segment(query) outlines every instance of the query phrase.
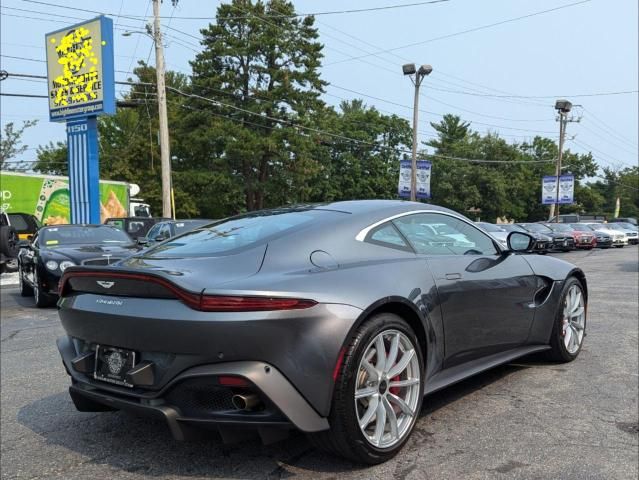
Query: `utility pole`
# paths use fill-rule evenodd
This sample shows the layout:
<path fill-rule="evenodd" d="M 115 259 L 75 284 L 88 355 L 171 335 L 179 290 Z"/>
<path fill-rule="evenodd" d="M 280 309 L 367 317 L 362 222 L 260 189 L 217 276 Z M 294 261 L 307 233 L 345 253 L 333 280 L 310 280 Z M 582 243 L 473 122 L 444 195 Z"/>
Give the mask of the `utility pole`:
<path fill-rule="evenodd" d="M 424 77 L 428 75 L 432 72 L 432 67 L 429 65 L 422 65 L 417 71 L 415 64 L 406 64 L 402 66 L 403 74 L 410 77 L 415 87 L 414 98 L 413 127 L 412 156 L 411 185 L 410 201 L 416 201 L 417 181 L 417 143 L 418 121 L 418 113 L 419 89 Z"/>
<path fill-rule="evenodd" d="M 550 218 L 555 217 L 555 223 L 559 223 L 559 188 L 562 165 L 563 149 L 565 138 L 566 126 L 569 121 L 574 121 L 572 118 L 568 119 L 568 114 L 572 108 L 572 103 L 567 100 L 556 100 L 555 108 L 558 112 L 558 119 L 560 127 L 559 148 L 558 156 L 556 166 L 556 175 L 555 184 L 556 192 L 555 204 L 551 204 L 550 209 Z"/>
<path fill-rule="evenodd" d="M 157 95 L 159 114 L 159 132 L 160 142 L 161 164 L 162 194 L 162 216 L 168 218 L 173 218 L 171 196 L 172 189 L 170 151 L 165 80 L 165 67 L 162 37 L 160 29 L 160 0 L 153 0 L 154 25 L 153 34 L 155 48 L 157 85 Z"/>

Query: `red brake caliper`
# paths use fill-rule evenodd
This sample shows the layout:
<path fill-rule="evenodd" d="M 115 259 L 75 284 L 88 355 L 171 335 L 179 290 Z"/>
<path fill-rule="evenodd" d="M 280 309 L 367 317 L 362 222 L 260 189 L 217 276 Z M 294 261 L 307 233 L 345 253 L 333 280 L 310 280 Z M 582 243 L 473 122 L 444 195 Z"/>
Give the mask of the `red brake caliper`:
<path fill-rule="evenodd" d="M 401 387 L 390 387 L 389 390 L 390 393 L 394 395 L 398 395 L 400 391 Z M 399 381 L 400 379 L 399 375 L 396 376 L 389 380 L 392 382 Z"/>

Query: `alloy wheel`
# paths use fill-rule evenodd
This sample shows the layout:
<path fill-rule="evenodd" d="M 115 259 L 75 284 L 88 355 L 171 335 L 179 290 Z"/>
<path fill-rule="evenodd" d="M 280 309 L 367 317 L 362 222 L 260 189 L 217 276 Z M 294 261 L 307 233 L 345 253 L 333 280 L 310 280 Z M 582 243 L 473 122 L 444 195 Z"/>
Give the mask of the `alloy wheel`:
<path fill-rule="evenodd" d="M 354 399 L 357 418 L 361 432 L 369 443 L 378 448 L 390 448 L 403 440 L 410 431 L 416 415 L 422 390 L 420 364 L 416 349 L 411 340 L 403 333 L 397 330 L 387 330 L 378 334 L 369 344 L 365 350 L 358 368 Z"/>
<path fill-rule="evenodd" d="M 565 297 L 564 302 L 562 329 L 562 334 L 564 345 L 568 353 L 574 355 L 579 349 L 583 340 L 585 329 L 585 324 L 586 314 L 584 297 L 581 289 L 578 285 L 573 284 L 568 291 Z"/>

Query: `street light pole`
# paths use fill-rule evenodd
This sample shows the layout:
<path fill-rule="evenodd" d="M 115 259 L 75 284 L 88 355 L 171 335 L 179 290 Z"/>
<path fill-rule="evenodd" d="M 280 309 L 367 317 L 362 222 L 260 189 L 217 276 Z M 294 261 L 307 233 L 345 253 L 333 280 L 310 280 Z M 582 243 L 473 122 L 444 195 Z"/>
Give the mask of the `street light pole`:
<path fill-rule="evenodd" d="M 161 161 L 162 199 L 162 215 L 166 218 L 173 218 L 171 204 L 171 175 L 170 150 L 165 80 L 165 65 L 161 31 L 160 30 L 160 0 L 153 0 L 154 25 L 153 34 L 155 48 L 157 85 L 157 97 L 159 113 L 159 129 Z"/>
<path fill-rule="evenodd" d="M 568 122 L 567 115 L 572 109 L 572 103 L 566 100 L 557 100 L 555 107 L 558 112 L 560 128 L 559 149 L 556 167 L 556 203 L 550 207 L 550 218 L 555 217 L 555 223 L 559 223 L 559 191 L 562 159 L 567 120 Z"/>
<path fill-rule="evenodd" d="M 411 186 L 410 201 L 416 201 L 417 181 L 417 146 L 418 118 L 419 90 L 424 77 L 428 75 L 432 72 L 432 67 L 429 65 L 422 65 L 417 71 L 415 65 L 416 64 L 407 64 L 402 67 L 404 75 L 409 76 L 415 87 L 414 96 L 413 127 L 412 152 Z"/>

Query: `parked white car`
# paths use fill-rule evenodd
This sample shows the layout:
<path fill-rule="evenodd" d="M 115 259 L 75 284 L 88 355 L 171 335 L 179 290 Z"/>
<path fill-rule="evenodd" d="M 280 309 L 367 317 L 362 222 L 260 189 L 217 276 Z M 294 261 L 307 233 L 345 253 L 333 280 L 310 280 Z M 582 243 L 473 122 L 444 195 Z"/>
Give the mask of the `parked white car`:
<path fill-rule="evenodd" d="M 629 243 L 628 237 L 625 232 L 617 229 L 610 228 L 610 226 L 615 224 L 613 224 L 585 223 L 590 227 L 597 232 L 601 232 L 611 237 L 613 246 L 618 248 L 622 248 Z"/>
<path fill-rule="evenodd" d="M 636 226 L 629 223 L 621 222 L 617 222 L 608 224 L 609 228 L 614 230 L 617 232 L 621 232 L 625 233 L 628 238 L 628 243 L 635 244 L 639 243 L 639 234 Z"/>
<path fill-rule="evenodd" d="M 486 222 L 475 222 L 477 226 L 483 229 L 499 242 L 502 246 L 507 247 L 507 239 L 509 232 L 503 229 L 498 225 Z"/>

